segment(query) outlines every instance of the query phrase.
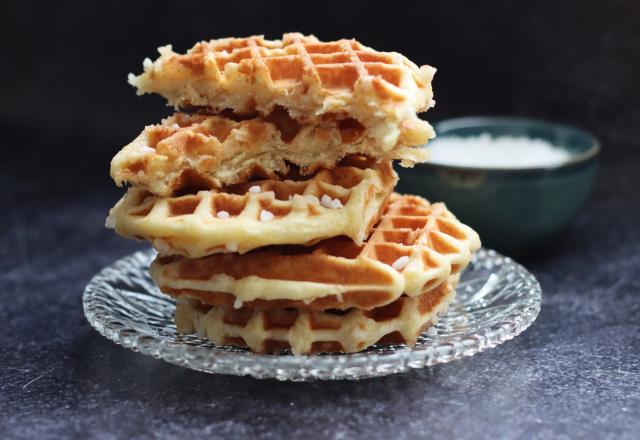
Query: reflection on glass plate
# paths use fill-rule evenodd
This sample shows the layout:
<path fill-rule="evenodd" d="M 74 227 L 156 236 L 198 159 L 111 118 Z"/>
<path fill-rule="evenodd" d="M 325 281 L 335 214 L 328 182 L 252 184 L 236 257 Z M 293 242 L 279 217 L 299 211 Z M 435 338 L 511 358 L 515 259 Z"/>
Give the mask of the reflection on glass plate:
<path fill-rule="evenodd" d="M 381 376 L 450 361 L 474 354 L 513 338 L 527 328 L 536 318 L 540 309 L 541 293 L 540 285 L 532 274 L 509 258 L 490 250 L 481 249 L 463 274 L 457 290 L 457 296 L 448 313 L 440 319 L 435 329 L 422 335 L 415 347 L 397 346 L 373 346 L 360 353 L 310 356 L 275 355 L 256 355 L 245 349 L 215 345 L 192 335 L 177 335 L 173 319 L 175 303 L 156 288 L 148 274 L 148 267 L 155 254 L 153 250 L 138 252 L 117 261 L 97 274 L 86 287 L 83 298 L 84 312 L 90 324 L 104 336 L 125 347 L 183 366 L 205 372 L 291 380 L 324 379 L 356 379 Z"/>

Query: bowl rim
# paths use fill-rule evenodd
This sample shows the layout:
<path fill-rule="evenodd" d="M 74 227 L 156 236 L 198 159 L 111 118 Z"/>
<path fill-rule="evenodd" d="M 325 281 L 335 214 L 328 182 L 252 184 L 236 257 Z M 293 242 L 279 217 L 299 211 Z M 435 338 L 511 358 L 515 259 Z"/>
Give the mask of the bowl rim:
<path fill-rule="evenodd" d="M 445 119 L 434 123 L 436 131 L 444 125 L 449 129 L 468 127 L 473 125 L 478 126 L 489 123 L 495 124 L 537 126 L 546 125 L 563 131 L 572 133 L 589 139 L 591 147 L 579 154 L 574 155 L 567 161 L 554 165 L 514 168 L 479 166 L 466 166 L 434 163 L 429 161 L 415 164 L 416 166 L 438 168 L 452 170 L 476 172 L 517 173 L 552 171 L 579 165 L 597 157 L 601 151 L 601 144 L 599 139 L 594 135 L 580 128 L 567 124 L 548 121 L 548 120 L 524 117 L 500 116 L 467 116 Z"/>

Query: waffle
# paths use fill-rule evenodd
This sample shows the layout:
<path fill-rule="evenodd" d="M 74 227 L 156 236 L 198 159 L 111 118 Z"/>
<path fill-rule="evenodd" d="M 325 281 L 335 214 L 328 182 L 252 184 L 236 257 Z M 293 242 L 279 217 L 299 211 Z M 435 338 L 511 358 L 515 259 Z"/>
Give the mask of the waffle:
<path fill-rule="evenodd" d="M 412 133 L 428 133 L 428 137 L 434 136 L 430 125 L 416 117 L 416 112 L 425 111 L 434 104 L 431 83 L 435 69 L 429 66 L 419 67 L 400 54 L 392 52 L 378 52 L 353 40 L 342 40 L 331 42 L 320 42 L 313 36 L 292 33 L 284 34 L 282 40 L 269 41 L 260 36 L 221 39 L 198 43 L 185 54 L 174 53 L 170 45 L 159 48 L 160 57 L 155 61 L 144 59 L 144 71 L 140 76 L 129 75 L 129 82 L 137 88 L 138 94 L 159 93 L 175 108 L 215 114 L 230 110 L 237 114 L 259 113 L 267 116 L 278 106 L 286 109 L 293 119 L 306 124 L 316 124 L 323 121 L 354 118 L 367 129 L 380 147 L 388 151 L 397 145 L 401 132 L 410 137 Z"/>
<path fill-rule="evenodd" d="M 197 300 L 186 298 L 179 301 L 176 308 L 176 325 L 179 333 L 197 332 L 199 336 L 210 340 L 218 345 L 233 345 L 247 347 L 257 353 L 278 353 L 289 349 L 294 355 L 311 354 L 322 352 L 358 352 L 376 343 L 414 345 L 419 335 L 437 322 L 439 314 L 444 314 L 455 297 L 455 289 L 447 282 L 426 294 L 416 297 L 403 297 L 386 306 L 367 311 L 352 309 L 345 313 L 302 311 L 284 308 L 266 310 L 205 305 Z"/>
<path fill-rule="evenodd" d="M 189 296 L 211 305 L 258 308 L 291 307 L 302 310 L 348 309 L 353 307 L 366 310 L 390 304 L 404 294 L 410 297 L 416 297 L 440 285 L 452 276 L 457 276 L 470 261 L 471 255 L 480 245 L 478 236 L 472 229 L 459 222 L 442 203 L 431 204 L 422 198 L 392 194 L 380 221 L 366 242 L 360 245 L 345 237 L 337 237 L 323 241 L 312 247 L 281 246 L 259 249 L 243 255 L 214 255 L 200 259 L 160 256 L 151 264 L 150 273 L 155 282 L 163 292 L 174 297 Z"/>
<path fill-rule="evenodd" d="M 367 135 L 366 130 L 352 123 L 330 122 L 317 126 L 303 126 L 294 121 L 283 111 L 278 111 L 267 118 L 261 117 L 237 121 L 227 117 L 179 114 L 163 120 L 161 124 L 148 126 L 134 141 L 122 149 L 113 159 L 111 165 L 111 175 L 119 186 L 126 183 L 162 196 L 170 196 L 190 186 L 196 185 L 201 189 L 208 189 L 245 182 L 256 176 L 275 179 L 296 167 L 302 175 L 312 174 L 320 168 L 334 168 L 346 155 L 361 154 L 380 160 L 400 159 L 407 166 L 427 159 L 427 149 L 399 147 L 389 152 L 382 151 Z"/>
<path fill-rule="evenodd" d="M 378 219 L 386 201 L 398 179 L 389 162 L 374 163 L 362 157 L 350 157 L 332 170 L 323 169 L 310 178 L 299 180 L 262 180 L 235 185 L 219 190 L 206 190 L 182 196 L 166 197 L 152 195 L 138 188 L 131 188 L 110 212 L 107 224 L 114 227 L 119 234 L 126 237 L 148 239 L 161 254 L 176 254 L 194 258 L 224 252 L 246 252 L 259 247 L 280 244 L 312 244 L 326 238 L 344 235 L 359 243 L 363 242 Z"/>

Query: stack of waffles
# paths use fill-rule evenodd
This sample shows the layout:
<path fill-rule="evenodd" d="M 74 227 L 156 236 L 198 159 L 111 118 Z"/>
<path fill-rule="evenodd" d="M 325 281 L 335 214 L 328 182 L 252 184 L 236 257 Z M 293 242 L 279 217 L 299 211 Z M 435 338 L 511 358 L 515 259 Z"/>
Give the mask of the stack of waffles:
<path fill-rule="evenodd" d="M 185 54 L 174 53 L 170 45 L 159 49 L 160 58 L 143 62 L 144 72 L 128 79 L 141 93 L 159 93 L 178 111 L 157 125 L 149 126 L 112 159 L 111 174 L 118 185 L 127 184 L 131 187 L 111 211 L 106 224 L 125 237 L 148 240 L 159 253 L 149 271 L 161 291 L 177 299 L 176 324 L 179 333 L 195 332 L 219 345 L 238 345 L 259 353 L 278 353 L 289 350 L 296 355 L 323 352 L 355 352 L 377 343 L 415 343 L 418 336 L 432 326 L 452 301 L 458 277 L 480 244 L 476 233 L 456 219 L 441 202 L 432 204 L 422 198 L 393 193 L 398 178 L 392 167 L 393 159 L 408 167 L 427 159 L 422 145 L 435 135 L 430 125 L 416 116 L 433 105 L 431 82 L 435 69 L 416 65 L 398 53 L 378 52 L 353 40 L 321 42 L 314 37 L 288 33 L 274 42 L 258 37 L 220 39 L 198 43 Z"/>

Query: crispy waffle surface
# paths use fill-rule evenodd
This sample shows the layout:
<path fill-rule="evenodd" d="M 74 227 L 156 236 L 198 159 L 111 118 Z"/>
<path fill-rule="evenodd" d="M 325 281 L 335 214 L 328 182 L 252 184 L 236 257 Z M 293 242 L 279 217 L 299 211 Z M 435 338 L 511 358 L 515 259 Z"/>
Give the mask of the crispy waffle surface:
<path fill-rule="evenodd" d="M 401 344 L 414 345 L 419 335 L 438 321 L 438 316 L 446 312 L 455 295 L 454 285 L 456 281 L 447 281 L 427 293 L 416 297 L 402 297 L 388 305 L 370 310 L 351 309 L 343 313 L 335 311 L 303 311 L 289 308 L 269 309 L 238 308 L 206 305 L 194 298 L 182 298 L 176 306 L 176 325 L 178 332 L 185 333 L 197 332 L 199 336 L 208 339 L 218 345 L 232 345 L 246 347 L 257 353 L 279 353 L 288 349 L 295 355 L 312 354 L 322 352 L 358 352 L 374 344 Z"/>
<path fill-rule="evenodd" d="M 268 116 L 277 105 L 287 110 L 291 117 L 302 123 L 308 124 L 334 119 L 354 118 L 367 129 L 380 146 L 386 150 L 394 148 L 402 131 L 417 129 L 433 134 L 428 123 L 417 118 L 416 113 L 426 110 L 434 104 L 431 82 L 436 69 L 426 65 L 419 67 L 400 54 L 393 52 L 379 52 L 365 46 L 354 40 L 342 40 L 331 42 L 319 42 L 317 38 L 296 33 L 283 34 L 282 40 L 265 40 L 263 36 L 240 38 L 227 38 L 198 43 L 184 54 L 175 53 L 170 45 L 159 48 L 160 56 L 155 62 L 148 59 L 143 62 L 144 71 L 140 76 L 130 75 L 129 82 L 137 88 L 139 94 L 158 93 L 167 99 L 169 104 L 179 109 L 218 114 L 226 109 L 238 114 L 258 112 Z"/>
<path fill-rule="evenodd" d="M 260 309 L 287 308 L 316 311 L 358 309 L 369 310 L 390 304 L 402 296 L 417 297 L 443 284 L 452 276 L 457 276 L 470 261 L 472 254 L 481 245 L 478 236 L 472 229 L 458 221 L 442 203 L 431 204 L 421 197 L 393 194 L 390 197 L 380 221 L 364 244 L 358 244 L 345 237 L 337 237 L 323 241 L 311 247 L 293 246 L 279 246 L 260 249 L 241 255 L 224 254 L 195 259 L 173 256 L 158 256 L 151 265 L 150 274 L 162 292 L 177 298 L 188 296 L 210 305 L 228 307 L 244 307 Z"/>
<path fill-rule="evenodd" d="M 182 255 L 192 259 L 218 253 L 244 253 L 256 248 L 278 244 L 309 245 L 330 237 L 345 236 L 357 243 L 362 243 L 378 220 L 398 179 L 389 161 L 376 163 L 361 156 L 347 158 L 333 170 L 322 169 L 314 175 L 294 180 L 263 180 L 234 185 L 220 190 L 204 190 L 191 194 L 169 197 L 156 196 L 138 188 L 131 188 L 110 212 L 106 225 L 114 227 L 119 234 L 128 238 L 147 239 L 163 255 Z"/>
<path fill-rule="evenodd" d="M 417 162 L 424 162 L 428 156 L 426 148 L 409 148 L 426 143 L 430 134 L 411 131 L 400 137 L 400 144 L 390 151 L 384 151 L 369 135 L 368 131 L 354 120 L 328 121 L 318 125 L 303 125 L 291 119 L 283 109 L 277 109 L 267 117 L 255 117 L 246 119 L 223 116 L 190 115 L 179 112 L 158 124 L 147 126 L 138 137 L 116 154 L 111 163 L 111 176 L 119 186 L 128 184 L 162 196 L 170 196 L 191 185 L 196 185 L 202 188 L 213 188 L 245 182 L 256 176 L 273 179 L 290 172 L 296 166 L 302 175 L 312 174 L 321 168 L 334 168 L 346 155 L 361 154 L 379 161 L 399 159 L 403 165 L 411 166 Z"/>

